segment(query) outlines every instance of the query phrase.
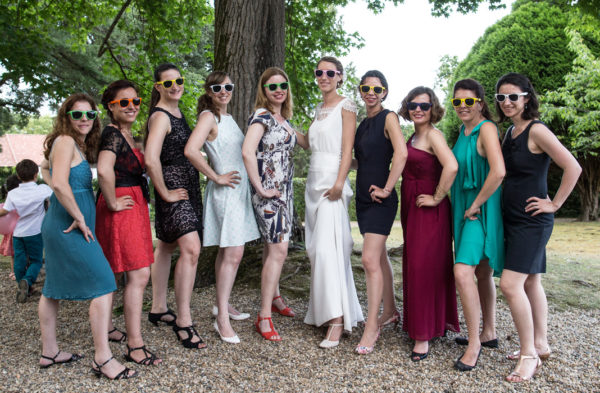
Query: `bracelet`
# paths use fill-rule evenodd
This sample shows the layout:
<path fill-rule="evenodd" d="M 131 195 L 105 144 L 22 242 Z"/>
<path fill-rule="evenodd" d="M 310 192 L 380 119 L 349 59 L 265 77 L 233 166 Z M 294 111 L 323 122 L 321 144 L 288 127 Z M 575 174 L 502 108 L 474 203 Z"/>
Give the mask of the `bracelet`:
<path fill-rule="evenodd" d="M 438 185 L 433 196 L 434 201 L 438 202 L 439 201 L 443 200 L 446 196 L 447 195 L 447 191 L 442 190 L 440 186 Z"/>

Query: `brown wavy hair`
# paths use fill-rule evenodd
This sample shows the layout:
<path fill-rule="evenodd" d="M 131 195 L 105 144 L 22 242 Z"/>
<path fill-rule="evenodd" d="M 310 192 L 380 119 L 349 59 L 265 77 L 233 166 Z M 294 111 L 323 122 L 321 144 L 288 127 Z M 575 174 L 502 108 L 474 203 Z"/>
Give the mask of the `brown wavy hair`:
<path fill-rule="evenodd" d="M 277 67 L 269 67 L 260 76 L 257 88 L 257 95 L 255 101 L 254 109 L 255 111 L 260 108 L 265 108 L 271 112 L 273 112 L 273 108 L 267 98 L 265 92 L 266 87 L 263 86 L 270 77 L 277 75 L 283 76 L 288 84 L 287 96 L 285 101 L 283 102 L 281 110 L 281 115 L 288 120 L 292 118 L 293 114 L 293 101 L 291 87 L 289 83 L 289 78 L 285 72 L 285 71 Z"/>
<path fill-rule="evenodd" d="M 222 84 L 225 79 L 230 76 L 226 72 L 220 71 L 212 71 L 207 77 L 203 86 L 205 92 L 198 98 L 197 105 L 197 117 L 203 110 L 209 110 L 220 122 L 220 113 L 218 109 L 214 103 L 212 98 L 209 94 L 209 91 L 211 91 L 211 85 Z"/>
<path fill-rule="evenodd" d="M 98 110 L 96 104 L 91 96 L 84 93 L 77 93 L 68 97 L 63 103 L 59 109 L 54 124 L 52 132 L 46 138 L 44 144 L 44 155 L 47 160 L 50 160 L 50 153 L 56 138 L 62 135 L 67 135 L 73 138 L 78 145 L 81 151 L 85 153 L 86 159 L 89 163 L 95 163 L 97 159 L 97 150 L 100 140 L 100 119 L 98 115 L 94 121 L 92 128 L 87 135 L 83 144 L 78 141 L 79 132 L 72 127 L 68 113 L 76 103 L 82 101 L 88 102 L 93 110 Z"/>
<path fill-rule="evenodd" d="M 408 121 L 411 121 L 408 109 L 408 103 L 412 101 L 416 97 L 423 94 L 427 94 L 429 97 L 431 105 L 432 103 L 431 112 L 431 116 L 430 120 L 431 124 L 435 124 L 439 122 L 443 117 L 445 110 L 440 104 L 438 99 L 434 92 L 431 88 L 422 86 L 418 86 L 410 91 L 406 97 L 402 101 L 400 111 L 399 109 L 398 114 Z"/>

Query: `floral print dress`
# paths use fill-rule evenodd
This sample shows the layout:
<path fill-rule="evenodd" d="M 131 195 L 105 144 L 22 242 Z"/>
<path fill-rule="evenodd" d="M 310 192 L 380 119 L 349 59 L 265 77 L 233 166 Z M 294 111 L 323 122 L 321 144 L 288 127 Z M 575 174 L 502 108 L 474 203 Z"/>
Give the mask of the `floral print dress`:
<path fill-rule="evenodd" d="M 260 122 L 264 127 L 264 133 L 256 151 L 259 176 L 260 176 L 263 189 L 277 189 L 280 193 L 280 197 L 267 199 L 262 197 L 251 187 L 253 209 L 261 234 L 267 243 L 279 243 L 289 241 L 293 218 L 293 170 L 292 151 L 296 143 L 296 135 L 289 122 L 279 123 L 267 109 L 260 108 L 249 119 L 248 126 Z"/>

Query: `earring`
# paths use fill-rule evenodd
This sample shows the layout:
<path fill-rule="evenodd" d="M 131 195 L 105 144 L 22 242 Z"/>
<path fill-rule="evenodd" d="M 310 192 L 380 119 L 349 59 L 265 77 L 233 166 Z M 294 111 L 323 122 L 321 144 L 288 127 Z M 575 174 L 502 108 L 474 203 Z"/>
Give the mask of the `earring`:
<path fill-rule="evenodd" d="M 528 106 L 527 102 L 526 104 L 525 102 L 524 109 L 527 110 Z"/>

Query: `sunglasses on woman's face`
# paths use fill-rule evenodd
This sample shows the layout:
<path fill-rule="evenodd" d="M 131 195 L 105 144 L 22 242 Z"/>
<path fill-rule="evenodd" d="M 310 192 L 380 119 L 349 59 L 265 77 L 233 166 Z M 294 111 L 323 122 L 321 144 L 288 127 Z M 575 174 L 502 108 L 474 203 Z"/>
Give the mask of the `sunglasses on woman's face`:
<path fill-rule="evenodd" d="M 460 107 L 463 102 L 464 102 L 465 106 L 468 107 L 472 107 L 477 102 L 482 100 L 478 98 L 455 98 L 451 100 L 452 105 L 455 107 Z"/>
<path fill-rule="evenodd" d="M 424 103 L 410 102 L 407 105 L 408 110 L 413 111 L 417 110 L 417 108 L 420 108 L 421 110 L 426 112 L 427 111 L 432 107 L 432 104 L 430 103 L 422 102 Z"/>
<path fill-rule="evenodd" d="M 184 77 L 180 77 L 172 80 L 168 80 L 156 82 L 156 84 L 162 84 L 163 86 L 164 87 L 168 89 L 168 88 L 172 87 L 174 83 L 175 83 L 180 86 L 184 84 Z"/>
<path fill-rule="evenodd" d="M 314 73 L 317 78 L 322 77 L 322 76 L 324 72 L 327 76 L 327 77 L 331 78 L 335 77 L 336 74 L 341 74 L 341 72 L 336 70 L 324 70 L 316 69 L 314 72 Z"/>
<path fill-rule="evenodd" d="M 372 91 L 376 94 L 382 94 L 386 87 L 378 86 L 360 85 L 359 88 L 362 93 L 367 93 L 367 94 L 371 91 Z"/>
<path fill-rule="evenodd" d="M 66 113 L 74 120 L 83 120 L 83 119 L 85 115 L 85 119 L 90 120 L 95 120 L 97 116 L 97 111 L 94 110 L 86 111 L 73 110 Z"/>
<path fill-rule="evenodd" d="M 518 101 L 519 97 L 528 95 L 528 92 L 523 92 L 521 93 L 501 94 L 495 94 L 495 98 L 497 102 L 504 102 L 507 97 L 510 101 L 514 102 Z"/>
<path fill-rule="evenodd" d="M 113 104 L 118 103 L 123 108 L 124 108 L 128 107 L 131 102 L 134 106 L 139 106 L 141 103 L 142 99 L 138 97 L 134 97 L 136 98 L 125 98 L 118 100 L 114 100 L 110 102 L 109 103 L 109 104 Z"/>
<path fill-rule="evenodd" d="M 216 85 L 211 85 L 210 87 L 213 93 L 218 93 L 223 89 L 228 92 L 229 92 L 233 91 L 234 87 L 234 84 L 214 84 Z"/>
<path fill-rule="evenodd" d="M 282 90 L 284 91 L 288 89 L 289 85 L 289 83 L 287 82 L 280 82 L 282 83 L 278 83 L 264 84 L 263 86 L 268 88 L 271 91 L 276 91 L 278 87 Z"/>

